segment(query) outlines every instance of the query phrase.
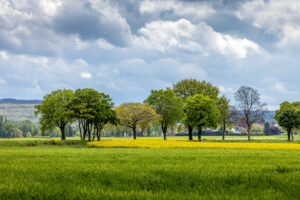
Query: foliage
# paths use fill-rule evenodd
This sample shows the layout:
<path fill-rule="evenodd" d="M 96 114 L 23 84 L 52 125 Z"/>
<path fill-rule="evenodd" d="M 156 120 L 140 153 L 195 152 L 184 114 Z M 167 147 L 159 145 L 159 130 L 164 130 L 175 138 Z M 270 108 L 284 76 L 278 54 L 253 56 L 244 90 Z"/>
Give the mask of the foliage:
<path fill-rule="evenodd" d="M 84 140 L 88 134 L 88 140 L 90 141 L 92 138 L 92 132 L 94 129 L 94 134 L 93 139 L 96 135 L 99 141 L 101 132 L 105 124 L 109 123 L 116 124 L 117 122 L 117 117 L 115 111 L 112 110 L 114 104 L 113 104 L 111 99 L 108 95 L 99 92 L 93 89 L 86 88 L 84 89 L 80 89 L 76 90 L 73 96 L 67 105 L 68 111 L 70 116 L 78 121 L 79 130 L 81 139 Z"/>
<path fill-rule="evenodd" d="M 119 122 L 119 120 L 117 116 L 117 114 L 113 108 L 114 105 L 109 95 L 107 95 L 103 93 L 98 93 L 98 99 L 95 106 L 94 111 L 94 117 L 92 121 L 93 127 L 95 132 L 94 136 L 96 135 L 99 142 L 100 138 L 101 132 L 105 125 L 109 123 L 115 125 Z"/>
<path fill-rule="evenodd" d="M 260 102 L 260 96 L 257 90 L 254 89 L 250 87 L 242 86 L 241 86 L 235 94 L 235 99 L 238 105 L 238 107 L 241 111 L 242 113 L 242 117 L 245 122 L 247 126 L 246 128 L 248 133 L 248 140 L 250 140 L 250 131 L 252 127 L 252 125 L 256 122 L 263 122 L 264 120 L 265 108 L 266 104 Z"/>
<path fill-rule="evenodd" d="M 202 128 L 207 127 L 216 127 L 219 119 L 220 111 L 217 109 L 215 100 L 201 94 L 199 94 L 192 97 L 188 97 L 186 100 L 186 114 L 185 119 L 186 123 L 198 128 L 198 140 L 201 141 L 201 134 Z"/>
<path fill-rule="evenodd" d="M 287 129 L 288 135 L 288 140 L 290 140 L 290 137 L 292 129 L 300 127 L 300 110 L 293 104 L 286 101 L 282 103 L 281 102 L 279 110 L 277 110 L 276 109 L 274 118 L 278 123 L 279 125 Z"/>
<path fill-rule="evenodd" d="M 133 102 L 129 103 L 124 103 L 115 109 L 120 120 L 120 124 L 127 127 L 132 129 L 134 139 L 136 139 L 136 130 L 138 126 L 146 126 L 150 123 L 158 119 L 158 115 L 156 113 L 152 108 L 152 107 L 144 103 L 136 103 Z"/>
<path fill-rule="evenodd" d="M 235 107 L 229 105 L 229 101 L 225 96 L 221 96 L 223 97 L 218 98 L 216 106 L 220 112 L 219 119 L 219 124 L 221 125 L 222 131 L 222 138 L 224 141 L 225 137 L 225 132 L 228 125 L 232 124 L 236 121 L 238 114 L 238 113 Z"/>
<path fill-rule="evenodd" d="M 151 93 L 145 101 L 147 104 L 151 105 L 156 112 L 160 115 L 160 123 L 164 136 L 165 141 L 167 139 L 166 134 L 168 127 L 174 125 L 177 121 L 181 119 L 183 115 L 183 103 L 181 98 L 176 96 L 172 89 L 167 89 L 165 90 L 152 90 Z"/>
<path fill-rule="evenodd" d="M 65 128 L 68 123 L 72 122 L 72 118 L 69 114 L 69 109 L 68 111 L 67 105 L 72 97 L 73 97 L 73 92 L 70 90 L 56 90 L 45 96 L 44 97 L 41 103 L 41 104 L 35 106 L 36 110 L 35 114 L 40 116 L 39 122 L 41 126 L 41 130 L 44 131 L 51 130 L 56 127 L 59 127 L 61 132 L 61 139 L 65 141 Z"/>
<path fill-rule="evenodd" d="M 203 94 L 204 96 L 208 96 L 214 99 L 218 99 L 219 90 L 218 88 L 205 81 L 199 81 L 195 79 L 185 79 L 180 81 L 175 84 L 173 84 L 173 91 L 175 92 L 176 96 L 181 97 L 184 103 L 188 97 L 193 96 L 197 94 Z M 188 128 L 189 136 L 189 140 L 193 140 L 192 133 L 193 135 L 193 126 L 189 125 L 190 124 L 185 124 Z"/>
<path fill-rule="evenodd" d="M 204 96 L 208 96 L 214 99 L 216 99 L 218 98 L 219 90 L 218 88 L 212 85 L 208 82 L 204 81 L 199 81 L 195 79 L 185 79 L 183 80 L 182 80 L 173 85 L 173 90 L 177 96 L 182 98 L 184 102 L 188 97 L 193 96 L 197 94 L 203 94 Z"/>
<path fill-rule="evenodd" d="M 22 131 L 23 135 L 23 137 L 28 137 L 26 136 L 28 132 L 29 132 L 31 136 L 31 132 L 33 132 L 34 125 L 33 124 L 31 120 L 22 120 L 19 125 L 19 129 Z"/>

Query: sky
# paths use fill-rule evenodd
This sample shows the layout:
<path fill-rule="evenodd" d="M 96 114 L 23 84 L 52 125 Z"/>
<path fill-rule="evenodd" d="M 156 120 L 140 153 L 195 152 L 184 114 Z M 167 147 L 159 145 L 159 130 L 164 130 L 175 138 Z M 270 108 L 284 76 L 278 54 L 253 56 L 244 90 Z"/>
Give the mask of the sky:
<path fill-rule="evenodd" d="M 257 89 L 261 97 L 261 101 L 266 103 L 271 110 L 277 108 L 282 101 L 300 101 L 300 66 L 300 1 L 296 0 L 171 0 L 35 0 L 0 0 L 0 98 L 39 99 L 53 90 L 64 89 L 92 88 L 110 95 L 116 104 L 132 101 L 143 101 L 150 93 L 151 89 L 163 89 L 183 79 L 190 78 L 207 81 L 218 87 L 220 91 L 234 103 L 234 93 L 241 86 L 249 86 Z"/>

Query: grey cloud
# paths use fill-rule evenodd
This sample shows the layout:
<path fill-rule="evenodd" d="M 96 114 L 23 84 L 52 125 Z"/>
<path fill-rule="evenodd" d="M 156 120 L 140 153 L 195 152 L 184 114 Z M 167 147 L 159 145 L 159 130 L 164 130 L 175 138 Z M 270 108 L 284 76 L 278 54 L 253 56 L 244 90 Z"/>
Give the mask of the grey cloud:
<path fill-rule="evenodd" d="M 78 34 L 82 40 L 93 40 L 97 39 L 102 38 L 117 46 L 127 46 L 131 41 L 131 31 L 125 19 L 120 16 L 111 8 L 111 11 L 101 12 L 101 7 L 99 11 L 95 9 L 90 2 L 86 1 L 67 1 L 59 10 L 58 14 L 54 19 L 53 23 L 55 30 L 66 35 L 71 34 Z M 111 12 L 109 14 L 106 12 Z"/>

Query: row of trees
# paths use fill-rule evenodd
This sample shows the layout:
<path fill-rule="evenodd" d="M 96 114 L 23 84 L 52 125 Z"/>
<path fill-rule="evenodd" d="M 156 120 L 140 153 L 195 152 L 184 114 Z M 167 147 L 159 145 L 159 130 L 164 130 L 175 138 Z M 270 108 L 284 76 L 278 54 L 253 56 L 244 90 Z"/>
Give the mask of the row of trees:
<path fill-rule="evenodd" d="M 65 128 L 67 125 L 76 121 L 77 121 L 78 127 L 80 134 L 81 139 L 84 140 L 88 137 L 88 140 L 94 139 L 96 136 L 99 141 L 100 139 L 100 133 L 104 126 L 108 123 L 117 124 L 118 120 L 116 113 L 113 109 L 114 104 L 113 104 L 111 99 L 108 95 L 99 92 L 95 90 L 86 88 L 87 89 L 79 89 L 74 92 L 71 90 L 57 90 L 45 96 L 40 104 L 35 106 L 36 110 L 35 114 L 40 116 L 39 122 L 41 126 L 42 131 L 50 130 L 56 127 L 60 128 L 61 134 L 61 139 L 64 140 L 66 139 Z"/>
<path fill-rule="evenodd" d="M 237 105 L 239 112 L 235 106 L 230 106 L 229 101 L 225 96 L 219 97 L 219 92 L 218 88 L 205 81 L 200 81 L 193 79 L 185 79 L 173 85 L 173 87 L 162 90 L 152 90 L 150 94 L 143 103 L 124 103 L 114 109 L 111 98 L 107 95 L 92 89 L 79 89 L 74 92 L 70 90 L 57 90 L 45 96 L 41 104 L 36 106 L 36 115 L 40 115 L 41 130 L 44 131 L 58 127 L 61 131 L 61 139 L 65 140 L 65 127 L 71 123 L 77 122 L 81 139 L 85 140 L 87 136 L 89 140 L 96 138 L 100 140 L 101 131 L 105 125 L 109 123 L 114 125 L 119 124 L 132 130 L 134 139 L 136 139 L 137 133 L 137 128 L 144 129 L 151 124 L 159 124 L 163 133 L 164 139 L 167 140 L 167 130 L 175 124 L 181 122 L 188 128 L 189 140 L 193 140 L 193 128 L 197 129 L 199 142 L 201 139 L 202 128 L 212 127 L 216 127 L 218 124 L 222 126 L 223 140 L 225 137 L 225 130 L 229 124 L 241 119 L 245 122 L 249 141 L 250 139 L 250 131 L 254 123 L 262 120 L 265 104 L 261 103 L 258 92 L 253 88 L 242 86 L 235 94 L 235 98 L 238 103 Z"/>

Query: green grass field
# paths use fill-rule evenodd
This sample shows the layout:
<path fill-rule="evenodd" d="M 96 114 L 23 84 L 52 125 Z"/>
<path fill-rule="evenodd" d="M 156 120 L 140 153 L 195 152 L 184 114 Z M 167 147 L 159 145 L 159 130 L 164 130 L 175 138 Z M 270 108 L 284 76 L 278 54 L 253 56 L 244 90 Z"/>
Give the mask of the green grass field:
<path fill-rule="evenodd" d="M 266 150 L 244 149 L 147 149 L 123 148 L 87 148 L 85 144 L 78 141 L 66 144 L 56 145 L 37 143 L 39 145 L 33 147 L 21 142 L 0 142 L 0 199 L 269 199 L 300 199 L 300 150 Z"/>

